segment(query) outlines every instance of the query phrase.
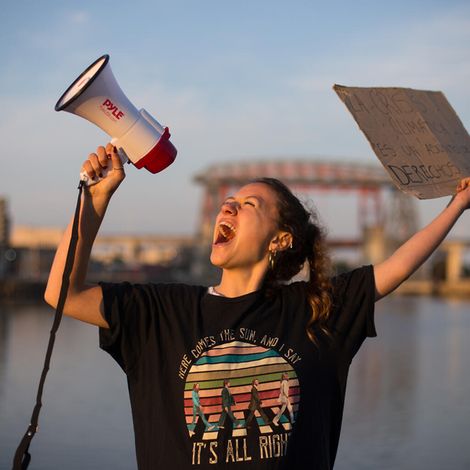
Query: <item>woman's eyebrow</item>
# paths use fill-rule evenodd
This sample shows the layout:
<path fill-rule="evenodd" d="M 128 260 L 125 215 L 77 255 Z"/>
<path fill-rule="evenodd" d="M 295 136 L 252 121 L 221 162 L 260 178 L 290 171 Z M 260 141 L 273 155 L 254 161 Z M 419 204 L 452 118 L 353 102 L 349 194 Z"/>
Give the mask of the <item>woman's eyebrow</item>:
<path fill-rule="evenodd" d="M 245 199 L 250 199 L 252 198 L 257 200 L 259 204 L 262 204 L 264 202 L 263 198 L 259 197 L 261 196 L 252 195 L 248 195 L 250 196 L 246 196 Z"/>
<path fill-rule="evenodd" d="M 253 198 L 257 200 L 260 204 L 264 202 L 263 198 L 262 198 L 259 196 L 254 195 L 251 195 L 243 197 L 243 199 L 248 199 Z M 223 201 L 226 202 L 231 201 L 237 199 L 233 196 L 229 196 Z"/>
<path fill-rule="evenodd" d="M 264 200 L 262 197 L 258 196 L 255 196 L 254 194 L 252 195 L 243 197 L 243 198 L 240 199 L 255 199 L 258 204 L 260 207 L 264 205 Z M 234 196 L 227 196 L 229 197 L 225 198 L 223 203 L 221 204 L 227 204 L 231 202 L 235 201 L 238 199 Z"/>

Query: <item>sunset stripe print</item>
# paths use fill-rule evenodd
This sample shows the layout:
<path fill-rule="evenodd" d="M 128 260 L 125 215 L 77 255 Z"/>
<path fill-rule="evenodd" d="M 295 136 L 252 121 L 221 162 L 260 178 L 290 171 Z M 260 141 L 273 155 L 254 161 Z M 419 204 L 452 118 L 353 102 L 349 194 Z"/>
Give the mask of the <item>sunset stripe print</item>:
<path fill-rule="evenodd" d="M 294 412 L 294 421 L 300 399 L 300 391 L 298 379 L 294 369 L 278 352 L 272 349 L 239 341 L 233 341 L 210 349 L 201 355 L 191 368 L 186 379 L 184 397 L 185 417 L 190 436 L 203 433 L 197 437 L 204 439 L 212 439 L 217 438 L 218 428 L 217 424 L 222 412 L 222 390 L 226 379 L 230 380 L 230 391 L 236 403 L 230 408 L 239 423 L 239 427 L 233 429 L 233 435 L 241 436 L 246 435 L 245 421 L 250 413 L 249 406 L 251 397 L 252 383 L 255 378 L 259 381 L 258 390 L 262 403 L 262 407 L 270 421 L 267 425 L 256 410 L 255 417 L 260 433 L 271 433 L 277 431 L 271 422 L 282 406 L 279 400 L 280 392 L 280 386 L 283 374 L 287 374 L 289 387 L 289 400 Z M 210 426 L 205 425 L 199 415 L 193 416 L 193 405 L 192 392 L 195 384 L 199 385 L 199 398 L 203 413 Z M 288 410 L 286 409 L 279 421 L 279 425 L 285 430 L 291 430 Z M 228 416 L 225 423 L 230 423 Z"/>

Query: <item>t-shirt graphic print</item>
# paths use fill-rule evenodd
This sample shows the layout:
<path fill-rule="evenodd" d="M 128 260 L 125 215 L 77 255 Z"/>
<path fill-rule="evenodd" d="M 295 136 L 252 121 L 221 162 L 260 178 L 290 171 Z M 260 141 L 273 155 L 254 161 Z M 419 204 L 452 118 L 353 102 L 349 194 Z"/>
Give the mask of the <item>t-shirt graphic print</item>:
<path fill-rule="evenodd" d="M 241 341 L 233 341 L 210 348 L 202 354 L 189 370 L 186 380 L 184 394 L 184 409 L 188 434 L 192 444 L 192 465 L 257 461 L 281 457 L 286 454 L 289 435 L 295 422 L 300 396 L 300 385 L 295 370 L 277 350 Z"/>

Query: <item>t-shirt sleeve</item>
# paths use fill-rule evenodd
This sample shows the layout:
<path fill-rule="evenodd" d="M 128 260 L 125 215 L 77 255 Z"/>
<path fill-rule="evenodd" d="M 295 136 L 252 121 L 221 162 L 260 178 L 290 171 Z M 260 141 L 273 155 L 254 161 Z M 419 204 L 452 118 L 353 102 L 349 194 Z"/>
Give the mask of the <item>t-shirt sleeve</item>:
<path fill-rule="evenodd" d="M 336 276 L 333 280 L 334 291 L 333 296 L 333 314 L 330 320 L 330 327 L 340 348 L 352 359 L 359 349 L 366 337 L 373 337 L 377 336 L 374 319 L 375 293 L 375 281 L 374 277 L 373 266 L 370 265 L 361 267 L 349 272 Z"/>
<path fill-rule="evenodd" d="M 127 374 L 138 360 L 148 337 L 153 328 L 157 317 L 155 296 L 150 285 L 134 285 L 126 282 L 117 284 L 105 283 L 100 284 L 103 293 L 104 315 L 110 329 L 100 328 L 99 335 L 100 347 L 111 355 Z"/>

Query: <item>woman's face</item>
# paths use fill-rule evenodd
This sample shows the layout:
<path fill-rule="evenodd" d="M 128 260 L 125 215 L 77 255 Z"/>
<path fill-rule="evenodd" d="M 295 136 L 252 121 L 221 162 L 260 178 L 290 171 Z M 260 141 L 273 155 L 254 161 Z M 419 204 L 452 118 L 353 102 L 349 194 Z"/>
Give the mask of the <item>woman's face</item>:
<path fill-rule="evenodd" d="M 270 246 L 278 234 L 278 215 L 276 195 L 267 184 L 259 183 L 253 183 L 242 187 L 236 194 L 227 198 L 224 202 L 216 219 L 211 256 L 211 262 L 216 266 L 226 269 L 239 269 L 252 268 L 262 262 L 267 262 Z"/>

